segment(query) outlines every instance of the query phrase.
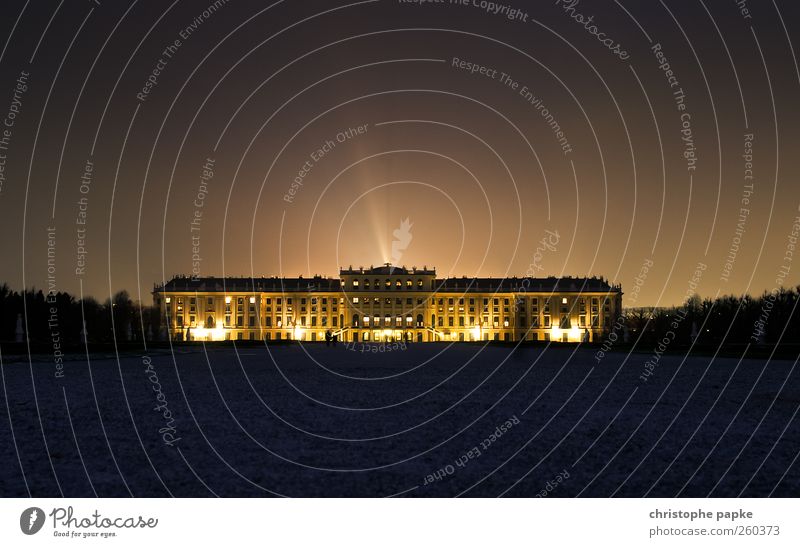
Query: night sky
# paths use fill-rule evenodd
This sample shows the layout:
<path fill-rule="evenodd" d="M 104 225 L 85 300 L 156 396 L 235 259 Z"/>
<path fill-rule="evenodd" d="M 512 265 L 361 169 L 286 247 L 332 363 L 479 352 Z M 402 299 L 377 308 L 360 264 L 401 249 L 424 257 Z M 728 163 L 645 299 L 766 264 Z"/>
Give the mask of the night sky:
<path fill-rule="evenodd" d="M 240 276 L 338 275 L 338 268 L 385 263 L 436 267 L 439 276 L 603 276 L 623 286 L 626 306 L 681 304 L 696 269 L 704 268 L 697 291 L 704 296 L 772 291 L 782 268 L 789 267 L 785 285 L 797 285 L 799 267 L 788 253 L 799 214 L 800 73 L 796 57 L 800 7 L 793 1 L 498 1 L 494 10 L 487 2 L 321 1 L 118 2 L 4 1 L 0 21 L 0 230 L 3 247 L 0 278 L 14 288 L 53 288 L 103 299 L 122 288 L 149 304 L 151 287 L 177 274 Z"/>

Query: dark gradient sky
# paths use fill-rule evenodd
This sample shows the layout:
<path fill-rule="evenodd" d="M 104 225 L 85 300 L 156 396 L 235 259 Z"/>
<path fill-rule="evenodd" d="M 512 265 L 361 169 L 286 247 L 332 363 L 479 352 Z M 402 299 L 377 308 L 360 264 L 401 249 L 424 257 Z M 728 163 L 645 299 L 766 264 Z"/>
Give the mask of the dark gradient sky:
<path fill-rule="evenodd" d="M 54 228 L 56 288 L 103 298 L 122 288 L 149 303 L 152 285 L 179 273 L 192 274 L 192 252 L 202 257 L 200 275 L 336 275 L 338 267 L 386 263 L 436 267 L 440 275 L 523 276 L 535 263 L 537 275 L 602 275 L 624 286 L 627 305 L 667 305 L 681 303 L 698 262 L 707 265 L 698 290 L 704 296 L 772 290 L 781 265 L 791 267 L 786 284 L 797 284 L 799 267 L 784 258 L 800 199 L 798 160 L 800 74 L 791 47 L 799 42 L 797 2 L 748 2 L 750 17 L 743 16 L 734 1 L 581 1 L 568 10 L 559 2 L 500 2 L 523 11 L 525 22 L 491 14 L 472 4 L 336 1 L 228 2 L 206 19 L 200 15 L 212 2 L 9 2 L 3 3 L 0 118 L 15 104 L 16 81 L 23 71 L 30 72 L 5 155 L 0 211 L 3 250 L 0 277 L 13 287 L 48 288 L 48 228 Z M 731 256 L 745 185 L 745 139 L 751 133 L 753 188 L 738 250 Z M 695 170 L 688 165 L 674 90 L 682 88 L 696 156 Z M 598 30 L 622 45 L 630 58 L 620 59 L 570 15 L 593 16 Z M 85 272 L 76 276 L 79 200 L 87 200 Z M 406 248 L 392 257 L 393 233 L 407 217 L 411 226 Z M 201 207 L 194 202 L 209 157 L 214 171 Z M 652 47 L 659 44 L 679 84 L 671 88 Z M 454 57 L 496 71 L 494 78 L 453 67 Z M 548 108 L 572 150 L 565 153 L 540 109 Z M 166 60 L 145 101 L 136 98 L 161 59 Z M 307 171 L 291 204 L 283 199 L 304 164 Z M 630 300 L 636 276 L 652 261 L 637 300 Z M 80 193 L 86 161 L 93 162 L 90 190 Z M 536 252 L 548 231 L 559 234 L 555 247 Z M 337 133 L 361 126 L 367 131 L 336 142 Z M 336 145 L 316 161 L 310 155 L 331 139 Z M 521 94 L 523 85 L 541 102 L 539 109 Z M 182 42 L 169 59 L 162 52 L 178 38 Z M 189 230 L 196 211 L 202 214 L 198 232 Z M 499 78 L 503 72 L 519 84 L 515 90 Z M 186 40 L 179 33 L 199 21 Z"/>

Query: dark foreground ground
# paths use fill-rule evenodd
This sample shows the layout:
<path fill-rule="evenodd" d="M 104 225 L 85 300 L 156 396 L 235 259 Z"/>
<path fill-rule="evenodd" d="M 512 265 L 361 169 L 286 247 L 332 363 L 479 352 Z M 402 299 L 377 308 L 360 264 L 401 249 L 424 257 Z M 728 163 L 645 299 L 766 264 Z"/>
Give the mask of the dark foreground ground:
<path fill-rule="evenodd" d="M 727 358 L 664 356 L 647 383 L 638 378 L 650 354 L 609 354 L 598 364 L 594 349 L 427 344 L 374 354 L 320 345 L 223 348 L 182 347 L 148 357 L 127 355 L 118 359 L 102 355 L 65 362 L 63 378 L 56 378 L 53 361 L 3 363 L 0 409 L 0 494 L 4 496 L 392 496 L 535 496 L 544 490 L 549 496 L 797 496 L 800 492 L 800 379 L 792 361 L 739 360 Z"/>

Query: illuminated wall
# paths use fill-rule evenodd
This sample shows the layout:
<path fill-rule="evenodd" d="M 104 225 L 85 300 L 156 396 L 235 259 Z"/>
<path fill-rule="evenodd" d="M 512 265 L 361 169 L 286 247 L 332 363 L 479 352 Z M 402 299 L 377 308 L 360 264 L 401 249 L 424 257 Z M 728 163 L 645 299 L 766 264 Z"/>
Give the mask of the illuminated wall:
<path fill-rule="evenodd" d="M 154 300 L 161 309 L 170 338 L 174 340 L 212 341 L 229 340 L 286 340 L 325 341 L 326 333 L 346 342 L 380 342 L 388 340 L 416 342 L 445 341 L 543 341 L 566 342 L 594 341 L 607 332 L 621 312 L 621 288 L 597 279 L 552 278 L 544 280 L 525 278 L 499 279 L 437 279 L 434 270 L 384 267 L 374 268 L 342 269 L 339 279 L 321 278 L 273 279 L 269 288 L 250 281 L 249 290 L 237 290 L 237 280 L 192 280 L 177 278 L 154 291 Z"/>

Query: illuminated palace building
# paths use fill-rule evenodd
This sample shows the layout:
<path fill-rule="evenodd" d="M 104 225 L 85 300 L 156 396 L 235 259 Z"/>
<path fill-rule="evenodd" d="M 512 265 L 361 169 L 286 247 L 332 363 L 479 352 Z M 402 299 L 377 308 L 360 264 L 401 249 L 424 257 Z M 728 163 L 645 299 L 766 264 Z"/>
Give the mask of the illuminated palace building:
<path fill-rule="evenodd" d="M 621 311 L 621 288 L 600 278 L 436 278 L 436 270 L 387 266 L 341 269 L 338 279 L 319 276 L 307 278 L 199 278 L 177 277 L 154 289 L 154 302 L 160 309 L 171 339 L 204 341 L 227 340 L 290 340 L 325 341 L 326 332 L 344 342 L 400 341 L 419 342 L 444 341 L 549 341 L 572 342 L 597 340 L 610 330 Z"/>

